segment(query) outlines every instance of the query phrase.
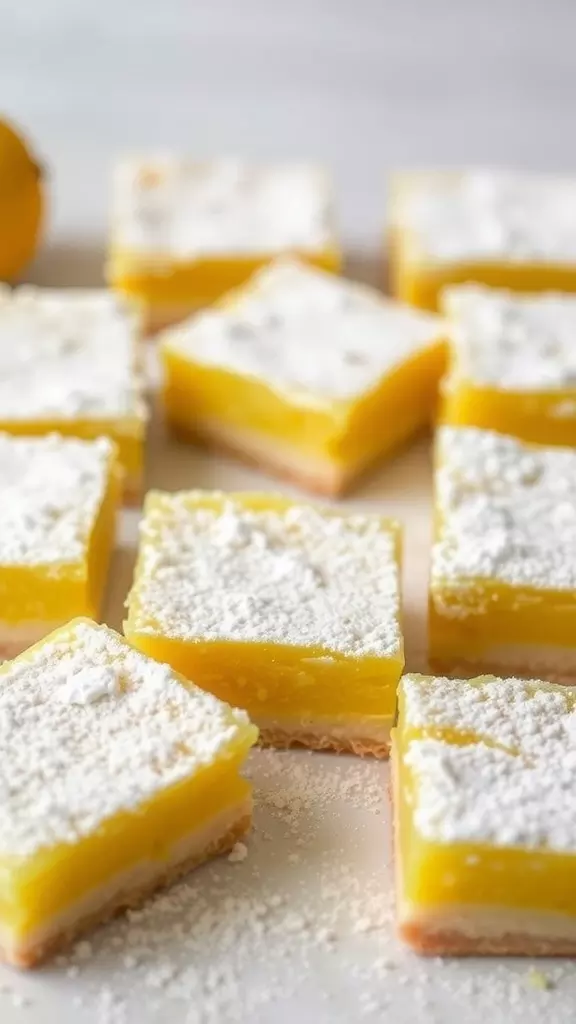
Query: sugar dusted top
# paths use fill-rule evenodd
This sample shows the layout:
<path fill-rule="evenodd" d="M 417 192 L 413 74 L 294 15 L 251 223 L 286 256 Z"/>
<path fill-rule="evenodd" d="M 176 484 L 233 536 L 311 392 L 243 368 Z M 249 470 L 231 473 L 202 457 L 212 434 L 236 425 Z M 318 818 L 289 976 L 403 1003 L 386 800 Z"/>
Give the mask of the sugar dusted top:
<path fill-rule="evenodd" d="M 576 390 L 576 298 L 570 295 L 547 293 L 526 296 L 506 291 L 470 285 L 451 288 L 444 293 L 446 310 L 450 321 L 449 335 L 453 352 L 452 378 L 505 390 L 520 391 Z"/>
<path fill-rule="evenodd" d="M 116 245 L 145 255 L 186 259 L 205 256 L 266 255 L 291 250 L 319 252 L 334 244 L 331 221 L 331 197 L 327 178 L 319 168 L 304 164 L 256 166 L 232 158 L 202 163 L 166 153 L 145 159 L 127 158 L 117 166 L 114 179 L 114 229 Z"/>
<path fill-rule="evenodd" d="M 443 334 L 443 320 L 383 297 L 379 292 L 290 260 L 279 260 L 257 274 L 248 287 L 230 305 L 209 310 L 166 332 L 164 344 L 166 349 L 203 364 L 222 368 L 244 376 L 255 378 L 294 401 L 311 405 L 351 400 L 376 387 L 383 377 L 423 348 L 437 341 Z"/>
<path fill-rule="evenodd" d="M 476 579 L 496 579 L 510 585 L 576 591 L 576 452 L 568 449 L 533 446 L 497 433 L 469 428 L 442 427 L 437 436 L 436 496 L 439 524 L 432 554 L 432 587 L 445 580 L 464 589 Z M 434 593 L 440 600 L 440 586 Z"/>
<path fill-rule="evenodd" d="M 135 366 L 137 318 L 135 314 L 122 307 L 112 295 L 102 290 L 46 289 L 24 286 L 13 291 L 0 285 L 0 421 L 98 419 L 126 416 L 144 416 L 142 388 Z"/>
<path fill-rule="evenodd" d="M 234 710 L 193 686 L 183 687 L 170 669 L 135 651 L 108 628 L 79 619 L 0 670 L 0 847 L 0 859 L 25 857 L 62 843 L 73 843 L 94 832 L 104 821 L 123 811 L 134 811 L 167 787 L 193 776 L 198 770 L 231 753 L 235 743 L 254 741 L 255 733 L 244 712 Z"/>
<path fill-rule="evenodd" d="M 86 554 L 89 537 L 104 498 L 109 476 L 113 469 L 115 449 L 109 440 L 86 441 L 55 436 L 28 438 L 0 434 L 0 565 L 43 565 L 78 562 Z"/>
<path fill-rule="evenodd" d="M 400 653 L 402 645 L 399 617 L 399 587 L 395 530 L 376 516 L 332 514 L 306 506 L 251 508 L 241 496 L 214 494 L 211 508 L 200 492 L 151 495 L 141 530 L 141 546 L 136 582 L 130 598 L 129 626 L 132 631 L 164 635 L 185 640 L 229 640 L 311 647 L 343 655 L 386 657 Z"/>
<path fill-rule="evenodd" d="M 414 779 L 413 822 L 420 834 L 430 842 L 451 843 L 459 842 L 540 848 L 576 853 L 576 690 L 533 681 L 484 677 L 470 681 L 408 675 L 401 682 L 400 732 L 405 736 L 403 758 Z"/>
<path fill-rule="evenodd" d="M 421 257 L 441 262 L 494 262 L 576 264 L 576 179 L 550 174 L 479 169 L 455 173 L 416 175 L 400 193 L 395 218 L 397 225 L 411 233 L 415 249 Z"/>

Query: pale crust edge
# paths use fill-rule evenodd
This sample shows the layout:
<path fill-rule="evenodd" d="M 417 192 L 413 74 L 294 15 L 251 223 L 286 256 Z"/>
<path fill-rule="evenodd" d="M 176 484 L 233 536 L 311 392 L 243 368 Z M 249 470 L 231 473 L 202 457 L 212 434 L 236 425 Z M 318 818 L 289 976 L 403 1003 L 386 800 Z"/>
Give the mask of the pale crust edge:
<path fill-rule="evenodd" d="M 342 474 L 338 475 L 333 472 L 325 475 L 304 468 L 299 472 L 259 455 L 249 452 L 240 445 L 236 446 L 210 430 L 204 429 L 198 424 L 193 429 L 168 422 L 168 429 L 175 438 L 186 443 L 193 443 L 234 457 L 268 475 L 272 475 L 304 490 L 323 497 L 334 498 L 342 496 L 364 472 L 364 468 L 359 469 L 358 473 Z"/>
<path fill-rule="evenodd" d="M 279 728 L 260 728 L 259 741 L 260 745 L 273 747 L 277 749 L 304 748 L 322 752 L 343 753 L 350 753 L 362 757 L 369 756 L 381 759 L 388 759 L 390 751 L 390 741 L 376 740 L 358 737 L 335 737 L 328 734 L 319 735 L 314 733 L 283 730 Z"/>
<path fill-rule="evenodd" d="M 519 933 L 505 933 L 497 937 L 489 936 L 470 936 L 451 929 L 444 931 L 440 930 L 432 932 L 415 923 L 405 922 L 398 926 L 399 935 L 416 953 L 426 956 L 477 956 L 575 957 L 576 953 L 576 941 L 568 939 L 545 939 Z"/>
<path fill-rule="evenodd" d="M 18 949 L 6 950 L 0 946 L 0 960 L 22 968 L 30 968 L 38 965 L 59 950 L 75 942 L 82 934 L 99 926 L 126 910 L 139 907 L 157 890 L 170 886 L 207 860 L 227 852 L 249 831 L 251 824 L 251 814 L 249 813 L 236 820 L 226 833 L 209 843 L 205 848 L 180 862 L 167 868 L 152 879 L 132 889 L 118 893 L 95 911 L 80 919 L 48 939 L 19 953 Z"/>

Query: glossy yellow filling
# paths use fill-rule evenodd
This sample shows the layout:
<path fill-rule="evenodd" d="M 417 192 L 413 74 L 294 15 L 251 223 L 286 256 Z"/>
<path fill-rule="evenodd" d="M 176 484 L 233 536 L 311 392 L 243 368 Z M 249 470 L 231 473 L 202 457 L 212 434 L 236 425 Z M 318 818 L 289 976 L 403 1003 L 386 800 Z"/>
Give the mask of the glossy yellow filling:
<path fill-rule="evenodd" d="M 188 306 L 192 308 L 213 302 L 226 292 L 241 285 L 258 270 L 273 260 L 277 254 L 264 254 L 260 256 L 223 256 L 219 258 L 200 258 L 184 261 L 171 260 L 167 258 L 154 260 L 153 255 L 147 258 L 139 254 L 122 250 L 113 246 L 108 267 L 108 280 L 113 287 L 127 297 L 138 300 L 146 306 Z M 334 247 L 318 253 L 301 252 L 291 254 L 306 262 L 321 269 L 338 272 L 341 264 L 341 256 L 338 250 Z"/>
<path fill-rule="evenodd" d="M 576 635 L 576 593 L 525 587 L 516 587 L 493 580 L 478 580 L 462 580 L 457 583 L 434 580 L 431 585 L 429 619 L 429 649 L 432 662 L 445 664 L 480 659 L 483 653 L 498 645 L 538 645 L 574 649 L 574 639 Z"/>
<path fill-rule="evenodd" d="M 109 476 L 104 497 L 87 541 L 84 555 L 79 562 L 0 566 L 0 620 L 3 626 L 24 626 L 28 623 L 65 621 L 76 616 L 86 616 L 98 620 L 115 536 L 115 521 L 123 487 L 123 476 L 115 460 L 111 462 Z"/>
<path fill-rule="evenodd" d="M 265 383 L 214 367 L 199 364 L 172 350 L 168 341 L 164 346 L 162 356 L 165 370 L 164 401 L 168 421 L 179 431 L 194 433 L 206 424 L 209 430 L 220 424 L 224 427 L 248 430 L 285 450 L 290 449 L 294 454 L 339 468 L 346 474 L 363 467 L 394 448 L 419 428 L 431 421 L 435 411 L 439 382 L 445 366 L 445 344 L 437 340 L 394 369 L 375 389 L 353 401 L 336 401 L 315 405 L 305 405 L 275 391 Z"/>
<path fill-rule="evenodd" d="M 390 657 L 351 656 L 315 646 L 288 646 L 279 644 L 222 640 L 183 640 L 170 637 L 163 626 L 147 615 L 141 603 L 138 590 L 143 571 L 140 558 L 136 567 L 134 585 L 128 601 L 128 617 L 123 629 L 127 640 L 137 649 L 159 661 L 167 663 L 183 675 L 228 703 L 246 709 L 256 722 L 261 718 L 280 720 L 295 717 L 315 719 L 346 715 L 352 725 L 365 716 L 375 716 L 387 723 L 394 715 L 397 684 L 404 666 L 403 649 Z M 293 503 L 281 496 L 248 494 L 235 494 L 234 501 L 243 503 L 247 509 L 281 511 L 289 510 Z M 225 499 L 206 494 L 192 498 L 194 505 L 223 510 Z M 400 565 L 399 540 L 396 557 Z M 383 520 L 383 528 L 393 528 Z"/>
<path fill-rule="evenodd" d="M 441 419 L 443 423 L 456 426 L 470 426 L 493 430 L 535 443 L 576 447 L 576 390 L 566 390 L 535 392 L 517 392 L 477 385 L 454 377 L 446 387 L 441 404 Z"/>
<path fill-rule="evenodd" d="M 557 291 L 576 292 L 576 267 L 556 266 L 548 264 L 514 264 L 509 262 L 495 263 L 429 263 L 413 258 L 405 251 L 403 239 L 397 237 L 392 244 L 392 257 L 390 270 L 393 294 L 403 301 L 424 309 L 434 311 L 439 310 L 441 293 L 447 286 L 472 282 L 496 288 L 507 288 L 513 291 L 522 292 Z"/>
<path fill-rule="evenodd" d="M 531 849 L 519 847 L 497 847 L 483 844 L 462 842 L 444 843 L 432 842 L 422 837 L 415 826 L 413 813 L 419 799 L 418 780 L 403 760 L 412 740 L 430 738 L 443 740 L 452 745 L 487 742 L 485 737 L 434 726 L 416 728 L 406 724 L 403 695 L 400 687 L 398 727 L 393 731 L 393 746 L 397 777 L 395 791 L 399 829 L 401 900 L 425 911 L 460 906 L 477 906 L 513 909 L 530 909 L 549 913 L 576 914 L 576 891 L 573 884 L 576 857 L 543 849 Z"/>
<path fill-rule="evenodd" d="M 250 794 L 250 787 L 237 773 L 253 740 L 251 736 L 238 741 L 230 756 L 199 772 L 192 778 L 166 790 L 131 813 L 122 813 L 107 821 L 93 834 L 73 844 L 63 844 L 22 861 L 0 861 L 0 929 L 6 929 L 15 940 L 23 940 L 36 929 L 49 924 L 52 919 L 100 887 L 113 882 L 116 876 L 144 862 L 154 862 L 157 866 L 159 876 L 170 858 L 171 850 L 178 841 L 209 824 L 216 815 L 243 802 Z"/>

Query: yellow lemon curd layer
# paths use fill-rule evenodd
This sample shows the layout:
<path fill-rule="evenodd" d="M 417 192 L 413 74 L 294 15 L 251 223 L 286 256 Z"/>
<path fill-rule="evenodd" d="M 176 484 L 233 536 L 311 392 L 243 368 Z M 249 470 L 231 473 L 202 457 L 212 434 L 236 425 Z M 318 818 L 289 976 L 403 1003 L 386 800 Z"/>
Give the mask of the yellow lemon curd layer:
<path fill-rule="evenodd" d="M 343 484 L 377 458 L 390 452 L 414 432 L 431 421 L 436 410 L 439 381 L 445 369 L 446 347 L 438 321 L 437 337 L 431 325 L 429 343 L 422 345 L 377 378 L 364 392 L 349 398 L 336 398 L 295 392 L 294 396 L 264 379 L 198 360 L 180 348 L 177 337 L 173 346 L 168 332 L 161 346 L 164 375 L 163 400 L 168 421 L 177 432 L 193 435 L 204 430 L 217 435 L 218 425 L 232 438 L 234 430 L 245 431 L 284 452 L 310 460 L 312 465 L 328 465 L 340 472 Z M 218 304 L 219 309 L 242 312 L 242 298 L 258 297 L 260 282 L 258 277 L 245 288 L 225 296 Z M 382 345 L 389 344 L 389 339 L 383 336 Z"/>
<path fill-rule="evenodd" d="M 258 732 L 247 720 L 239 721 L 236 713 L 215 701 L 199 712 L 208 723 L 211 714 L 219 715 L 219 734 L 201 721 L 202 739 L 212 745 L 212 753 L 195 762 L 194 710 L 188 712 L 186 698 L 174 701 L 174 688 L 190 694 L 191 705 L 205 705 L 206 696 L 164 666 L 152 665 L 151 690 L 143 684 L 148 662 L 115 633 L 86 619 L 76 619 L 55 631 L 14 660 L 0 667 L 0 692 L 23 681 L 32 693 L 36 678 L 43 687 L 42 672 L 48 672 L 49 703 L 60 701 L 61 714 L 73 717 L 66 741 L 76 732 L 76 738 L 53 756 L 61 758 L 63 793 L 70 784 L 67 774 L 78 769 L 70 760 L 72 748 L 90 746 L 88 771 L 93 775 L 99 761 L 118 758 L 120 746 L 125 746 L 126 765 L 132 757 L 151 760 L 158 777 L 153 795 L 132 806 L 98 821 L 96 807 L 82 808 L 82 813 L 94 818 L 94 826 L 74 839 L 47 843 L 30 853 L 0 855 L 0 929 L 16 946 L 44 928 L 50 929 L 51 921 L 80 905 L 94 894 L 94 908 L 84 908 L 88 918 L 107 902 L 106 886 L 125 875 L 124 889 L 131 892 L 130 871 L 143 867 L 162 878 L 165 870 L 190 856 L 202 855 L 217 836 L 208 835 L 210 823 L 228 812 L 249 815 L 251 787 L 238 773 Z M 184 715 L 183 739 L 170 754 L 170 758 L 185 758 L 188 774 L 163 788 L 162 779 L 169 764 L 161 747 L 163 736 L 150 708 L 150 702 L 163 703 L 166 720 Z M 80 686 L 92 681 L 88 674 L 101 672 L 107 664 L 120 673 L 114 698 L 105 694 L 58 697 L 58 690 L 80 678 Z M 116 724 L 112 721 L 116 705 L 112 705 L 106 719 L 97 718 L 89 725 L 89 715 L 108 700 L 119 700 Z M 117 719 L 128 691 L 136 698 L 131 723 Z M 130 678 L 135 665 L 141 665 L 142 679 Z M 129 769 L 121 765 L 123 796 Z M 131 751 L 130 743 L 141 743 L 145 736 L 140 752 Z M 200 849 L 194 850 L 194 833 L 199 832 Z M 42 708 L 47 694 L 38 694 L 38 708 Z M 82 734 L 87 729 L 98 738 L 90 741 Z M 69 666 L 63 673 L 58 667 L 60 658 Z M 137 774 L 132 787 L 136 792 L 141 782 Z M 177 845 L 182 842 L 191 845 L 188 853 Z M 45 827 L 47 836 L 52 834 L 49 820 Z M 20 807 L 18 814 L 26 815 L 26 808 Z M 25 672 L 31 672 L 29 684 Z"/>
<path fill-rule="evenodd" d="M 362 466 L 393 449 L 417 429 L 431 420 L 436 406 L 438 382 L 444 369 L 445 347 L 440 341 L 415 355 L 388 375 L 375 390 L 353 402 L 334 402 L 323 408 L 301 405 L 275 392 L 264 383 L 216 368 L 201 365 L 165 348 L 163 354 L 165 370 L 164 403 L 168 420 L 175 428 L 194 433 L 204 422 L 219 423 L 230 428 L 247 428 L 298 453 L 334 464 L 345 470 L 358 464 Z"/>
<path fill-rule="evenodd" d="M 455 426 L 473 426 L 483 429 L 491 429 L 514 436 L 526 441 L 548 445 L 562 445 L 576 448 L 576 392 L 572 390 L 518 392 L 477 385 L 462 379 L 453 379 L 445 389 L 441 403 L 440 418 L 443 423 Z"/>
<path fill-rule="evenodd" d="M 170 636 L 165 624 L 160 623 L 149 610 L 146 603 L 146 566 L 150 553 L 161 548 L 163 508 L 168 522 L 170 514 L 170 496 L 152 493 L 148 497 L 145 508 L 146 522 L 155 517 L 155 525 L 148 530 L 137 562 L 133 587 L 128 600 L 128 616 L 124 626 L 125 636 L 134 647 L 157 660 L 170 664 L 174 669 L 226 702 L 246 709 L 253 719 L 280 722 L 296 718 L 307 720 L 346 718 L 351 727 L 370 718 L 374 724 L 389 724 L 394 716 L 397 683 L 404 664 L 403 645 L 399 644 L 396 652 L 385 657 L 349 654 L 318 644 L 290 644 L 193 637 L 186 639 Z M 186 498 L 190 510 L 206 508 L 223 514 L 229 500 L 245 511 L 286 513 L 295 505 L 281 496 L 249 493 L 224 495 L 216 493 L 191 492 Z M 382 519 L 380 527 L 394 538 L 395 562 L 400 573 L 400 537 L 396 523 Z M 331 510 L 323 509 L 321 513 L 331 515 Z"/>
<path fill-rule="evenodd" d="M 411 255 L 411 246 L 408 238 L 403 238 L 403 232 L 397 231 L 394 235 L 390 270 L 393 294 L 403 301 L 426 310 L 437 311 L 441 306 L 441 293 L 448 286 L 472 282 L 496 288 L 506 288 L 516 292 L 532 292 L 547 291 L 576 292 L 576 267 L 557 266 L 546 264 L 479 263 L 438 264 L 421 261 Z"/>
<path fill-rule="evenodd" d="M 188 306 L 192 309 L 198 306 L 212 303 L 229 290 L 244 284 L 256 271 L 265 266 L 276 257 L 277 253 L 265 254 L 257 257 L 227 256 L 220 258 L 199 258 L 183 261 L 171 260 L 165 257 L 157 260 L 113 246 L 108 267 L 108 278 L 112 286 L 128 298 L 137 300 L 147 306 Z M 313 266 L 337 273 L 341 266 L 341 254 L 335 247 L 314 254 L 307 252 L 295 253 L 299 258 Z"/>
<path fill-rule="evenodd" d="M 533 587 L 508 585 L 497 580 L 463 579 L 456 582 L 436 578 L 431 582 L 429 608 L 429 651 L 432 661 L 445 664 L 480 659 L 484 652 L 500 645 L 543 645 L 573 650 L 576 633 L 576 593 Z"/>
<path fill-rule="evenodd" d="M 52 622 L 66 619 L 79 614 L 98 617 L 114 542 L 115 518 L 121 491 L 121 476 L 115 472 L 110 480 L 104 500 L 88 541 L 85 558 L 81 562 L 0 567 L 0 597 L 2 622 L 16 624 L 28 621 L 46 620 Z"/>
<path fill-rule="evenodd" d="M 240 804 L 249 797 L 251 789 L 248 783 L 237 774 L 252 742 L 240 743 L 234 756 L 201 772 L 190 781 L 179 784 L 131 813 L 120 814 L 102 824 L 95 834 L 72 845 L 61 845 L 41 853 L 26 862 L 0 861 L 0 928 L 5 927 L 14 938 L 22 939 L 86 896 L 113 881 L 116 876 L 149 861 L 156 866 L 159 874 L 170 863 L 172 848 L 182 839 L 200 830 L 219 814 Z"/>
<path fill-rule="evenodd" d="M 107 483 L 100 507 L 87 538 L 83 558 L 76 562 L 49 562 L 34 564 L 0 565 L 0 618 L 3 624 L 16 626 L 45 621 L 52 623 L 63 622 L 78 615 L 99 618 L 112 552 L 114 547 L 116 518 L 122 494 L 124 476 L 115 452 L 111 458 Z"/>
<path fill-rule="evenodd" d="M 471 842 L 431 842 L 420 834 L 414 823 L 414 811 L 419 802 L 418 778 L 404 760 L 414 740 L 433 739 L 455 746 L 474 744 L 500 745 L 487 735 L 431 723 L 417 726 L 406 721 L 405 698 L 401 682 L 399 690 L 398 723 L 392 735 L 396 780 L 395 792 L 400 863 L 401 900 L 425 911 L 454 906 L 472 907 L 476 906 L 554 912 L 566 915 L 576 915 L 576 893 L 573 882 L 576 865 L 576 855 L 547 849 Z M 559 687 L 572 709 L 576 708 L 576 692 L 564 687 Z M 492 681 L 493 676 L 463 681 L 462 686 L 482 686 L 486 680 Z M 554 684 L 537 682 L 533 688 L 555 690 Z M 504 748 L 520 756 L 520 752 Z"/>

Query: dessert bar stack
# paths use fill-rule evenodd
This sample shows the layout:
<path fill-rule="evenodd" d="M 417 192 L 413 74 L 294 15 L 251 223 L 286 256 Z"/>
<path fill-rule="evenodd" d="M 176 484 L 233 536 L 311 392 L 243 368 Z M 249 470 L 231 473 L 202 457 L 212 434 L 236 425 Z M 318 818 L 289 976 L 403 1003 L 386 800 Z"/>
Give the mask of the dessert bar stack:
<path fill-rule="evenodd" d="M 257 167 L 239 159 L 206 163 L 169 155 L 123 159 L 116 168 L 106 290 L 0 288 L 0 657 L 0 876 L 0 956 L 16 965 L 31 966 L 87 929 L 232 846 L 251 827 L 252 795 L 242 769 L 254 743 L 391 759 L 398 933 L 423 954 L 575 955 L 576 949 L 576 606 L 576 296 L 576 180 L 562 176 L 483 170 L 398 175 L 391 184 L 388 242 L 394 295 L 340 277 L 341 258 L 330 179 L 308 163 Z M 386 511 L 386 494 L 360 510 L 336 500 L 418 434 L 433 433 L 434 517 L 428 602 L 429 675 L 404 674 L 402 575 L 403 526 Z M 189 488 L 175 493 L 143 487 L 148 383 L 143 369 L 153 345 L 161 377 L 158 407 L 170 440 L 191 456 Z M 121 504 L 141 502 L 140 540 L 122 637 L 100 621 Z M 326 507 L 291 492 L 199 490 L 192 451 L 199 444 L 222 450 L 307 493 L 333 500 Z"/>

